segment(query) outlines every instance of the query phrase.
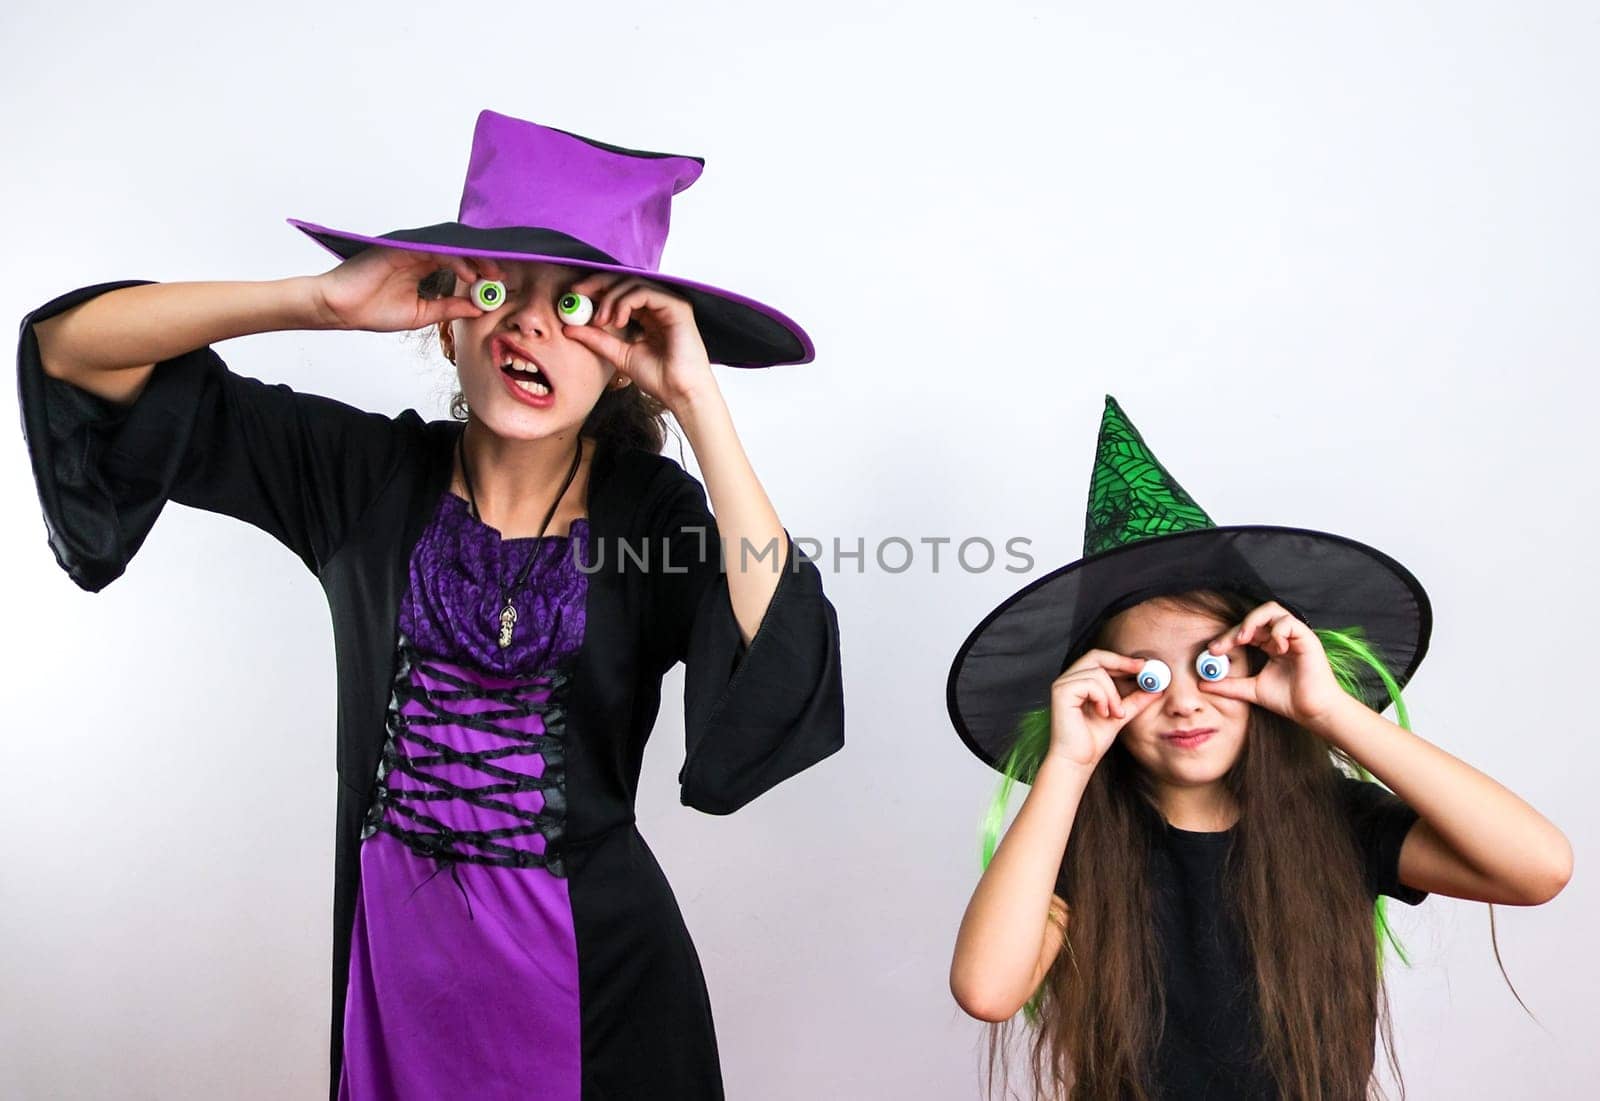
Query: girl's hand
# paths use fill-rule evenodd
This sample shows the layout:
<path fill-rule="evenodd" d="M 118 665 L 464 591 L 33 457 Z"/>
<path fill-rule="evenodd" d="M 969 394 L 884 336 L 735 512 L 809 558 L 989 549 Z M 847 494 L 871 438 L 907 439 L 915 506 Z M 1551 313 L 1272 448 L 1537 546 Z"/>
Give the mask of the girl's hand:
<path fill-rule="evenodd" d="M 1112 676 L 1134 677 L 1143 666 L 1144 661 L 1101 650 L 1091 650 L 1069 666 L 1053 683 L 1051 693 L 1051 738 L 1050 751 L 1086 769 L 1092 769 L 1109 748 L 1119 731 L 1161 695 L 1145 692 L 1135 686 L 1128 696 L 1121 695 Z"/>
<path fill-rule="evenodd" d="M 372 245 L 313 280 L 314 306 L 326 328 L 383 332 L 416 330 L 439 322 L 480 317 L 484 312 L 470 299 L 470 287 L 480 279 L 506 279 L 503 271 L 493 259 L 420 252 Z M 419 295 L 419 282 L 441 269 L 451 269 L 460 279 L 465 293 L 426 299 Z"/>
<path fill-rule="evenodd" d="M 1335 679 L 1320 640 L 1310 628 L 1274 601 L 1256 607 L 1233 629 L 1209 643 L 1210 652 L 1221 655 L 1252 644 L 1268 656 L 1267 664 L 1259 673 L 1248 677 L 1229 677 L 1213 682 L 1198 680 L 1201 691 L 1260 705 L 1309 729 L 1316 730 L 1338 706 L 1350 699 Z"/>
<path fill-rule="evenodd" d="M 595 309 L 588 325 L 563 325 L 564 335 L 585 346 L 675 413 L 699 394 L 715 388 L 708 356 L 689 302 L 644 279 L 599 272 L 571 286 L 571 291 L 589 296 Z M 640 336 L 628 341 L 603 330 L 626 328 L 631 321 L 637 324 Z"/>

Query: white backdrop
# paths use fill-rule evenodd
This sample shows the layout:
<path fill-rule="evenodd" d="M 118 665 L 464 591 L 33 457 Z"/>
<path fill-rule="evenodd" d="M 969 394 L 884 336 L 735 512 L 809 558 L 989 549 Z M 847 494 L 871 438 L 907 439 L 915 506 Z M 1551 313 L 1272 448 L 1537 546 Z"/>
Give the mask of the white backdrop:
<path fill-rule="evenodd" d="M 647 759 L 639 820 L 675 886 L 705 962 L 731 1099 L 963 1099 L 976 1097 L 980 1029 L 953 1005 L 945 981 L 954 932 L 976 873 L 975 833 L 992 778 L 951 733 L 942 695 L 949 659 L 971 626 L 1025 577 L 932 565 L 925 545 L 905 572 L 881 569 L 870 552 L 884 538 L 1030 538 L 1037 573 L 1076 557 L 1101 395 L 1114 392 L 1179 479 L 1218 520 L 1320 526 L 1380 545 L 1420 575 L 1438 612 L 1432 653 L 1409 693 L 1418 730 L 1524 794 L 1574 839 L 1580 873 L 1550 906 L 1499 911 L 1504 961 L 1541 1024 L 1524 1017 L 1495 971 L 1483 906 L 1438 899 L 1398 916 L 1416 965 L 1389 972 L 1403 1068 L 1413 1097 L 1591 1097 L 1599 970 L 1586 857 L 1596 843 L 1594 678 L 1597 296 L 1600 292 L 1600 24 L 1585 3 L 1135 4 L 910 3 L 495 5 L 95 3 L 7 5 L 0 14 L 4 237 L 0 312 L 14 318 L 73 286 L 113 279 L 266 279 L 323 271 L 333 262 L 284 218 L 378 232 L 453 218 L 476 112 L 483 106 L 634 147 L 705 155 L 705 178 L 678 198 L 665 268 L 768 300 L 809 326 L 820 352 L 807 367 L 720 375 L 748 451 L 792 533 L 869 548 L 865 564 L 823 562 L 844 638 L 847 750 L 725 820 L 678 806 L 678 676 Z M 97 597 L 79 592 L 52 561 L 18 431 L 0 454 L 7 606 L 0 651 L 10 686 L 0 720 L 0 1097 L 317 1098 L 324 1087 L 332 856 L 334 679 L 328 613 L 315 580 L 275 541 L 230 519 L 171 507 L 123 578 Z M 383 411 L 442 416 L 448 366 L 395 335 L 285 332 L 220 345 L 233 369 Z"/>

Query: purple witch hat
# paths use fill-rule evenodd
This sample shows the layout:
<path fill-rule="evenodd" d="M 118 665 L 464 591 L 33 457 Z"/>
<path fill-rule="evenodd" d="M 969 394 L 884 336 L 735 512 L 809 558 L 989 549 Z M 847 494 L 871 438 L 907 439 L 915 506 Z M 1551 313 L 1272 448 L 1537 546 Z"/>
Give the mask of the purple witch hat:
<path fill-rule="evenodd" d="M 704 165 L 702 158 L 626 149 L 484 109 L 478 116 L 458 220 L 373 237 L 287 219 L 342 260 L 375 245 L 426 252 L 521 261 L 542 261 L 589 269 L 638 274 L 670 288 L 691 302 L 710 360 L 731 366 L 759 367 L 812 361 L 813 343 L 800 326 L 774 308 L 731 292 L 658 271 L 669 225 L 671 198 L 698 180 Z"/>

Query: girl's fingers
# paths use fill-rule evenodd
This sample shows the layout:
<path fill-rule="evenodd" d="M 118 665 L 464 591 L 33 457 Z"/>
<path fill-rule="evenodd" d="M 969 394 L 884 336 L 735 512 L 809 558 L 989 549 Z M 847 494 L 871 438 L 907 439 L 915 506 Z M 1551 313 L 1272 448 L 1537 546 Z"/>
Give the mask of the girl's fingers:
<path fill-rule="evenodd" d="M 422 313 L 420 324 L 416 325 L 418 329 L 444 322 L 460 319 L 468 319 L 480 316 L 483 312 L 469 301 L 458 298 L 443 298 L 436 300 L 428 301 Z"/>
<path fill-rule="evenodd" d="M 459 297 L 465 298 L 471 287 L 481 280 L 488 279 L 504 282 L 507 278 L 504 270 L 497 261 L 484 257 L 472 257 L 438 253 L 413 254 L 411 258 L 422 256 L 431 272 L 442 268 L 450 270 L 461 282 L 464 291 Z"/>
<path fill-rule="evenodd" d="M 410 328 L 419 329 L 445 322 L 464 319 L 470 319 L 482 316 L 484 312 L 468 297 L 444 295 L 436 298 L 418 300 L 416 321 Z"/>
<path fill-rule="evenodd" d="M 614 298 L 605 309 L 599 312 L 597 320 L 600 325 L 607 328 L 623 328 L 636 310 L 648 310 L 648 295 L 644 291 L 636 289 L 626 294 Z"/>
<path fill-rule="evenodd" d="M 1136 686 L 1129 694 L 1119 697 L 1122 709 L 1122 717 L 1125 723 L 1130 722 L 1144 711 L 1155 703 L 1163 694 L 1146 692 Z"/>
<path fill-rule="evenodd" d="M 1209 643 L 1207 648 L 1214 654 L 1226 654 L 1240 646 L 1254 644 L 1263 649 L 1270 649 L 1266 639 L 1259 643 L 1254 641 L 1266 631 L 1274 630 L 1280 622 L 1286 620 L 1293 624 L 1299 624 L 1278 602 L 1269 602 L 1256 607 L 1242 619 L 1238 625 Z"/>
<path fill-rule="evenodd" d="M 469 299 L 463 298 L 454 298 L 443 300 L 442 304 L 446 312 L 443 320 L 470 319 L 480 317 L 486 312 Z"/>
<path fill-rule="evenodd" d="M 1248 616 L 1209 642 L 1207 648 L 1211 653 L 1219 655 L 1227 654 L 1235 649 L 1248 643 L 1251 624 Z"/>
<path fill-rule="evenodd" d="M 603 301 L 597 302 L 596 315 L 604 326 L 621 328 L 633 313 L 639 310 L 658 311 L 672 320 L 679 320 L 681 315 L 693 315 L 687 300 L 663 290 L 659 285 L 637 278 L 629 278 L 621 281 L 603 293 Z"/>
<path fill-rule="evenodd" d="M 661 294 L 648 285 L 638 287 L 615 298 L 603 315 L 602 324 L 608 327 L 623 328 L 636 312 L 658 314 L 669 323 L 678 320 L 677 309 L 688 304 Z"/>
<path fill-rule="evenodd" d="M 1236 637 L 1239 642 L 1248 644 L 1254 639 L 1260 630 L 1287 613 L 1278 602 L 1267 602 L 1254 609 L 1242 620 Z"/>
<path fill-rule="evenodd" d="M 478 279 L 478 275 L 470 263 L 463 257 L 447 255 L 441 255 L 437 258 L 442 261 L 444 266 L 449 268 L 463 284 L 465 289 L 469 289 Z"/>
<path fill-rule="evenodd" d="M 1108 672 L 1102 668 L 1091 671 L 1095 682 L 1103 694 L 1107 704 L 1106 717 L 1112 717 L 1123 718 L 1125 713 L 1120 694 Z"/>
<path fill-rule="evenodd" d="M 1052 692 L 1052 706 L 1065 709 L 1082 709 L 1093 700 L 1094 687 L 1091 681 L 1079 678 L 1056 682 Z"/>
<path fill-rule="evenodd" d="M 1068 674 L 1085 669 L 1098 668 L 1117 673 L 1136 674 L 1143 668 L 1144 659 L 1127 657 L 1110 651 L 1097 649 L 1088 651 L 1065 670 Z"/>
<path fill-rule="evenodd" d="M 1254 704 L 1258 702 L 1257 677 L 1229 677 L 1215 682 L 1200 680 L 1196 681 L 1202 693 L 1215 695 L 1236 700 L 1240 700 Z"/>
<path fill-rule="evenodd" d="M 602 297 L 609 288 L 622 281 L 615 273 L 592 272 L 569 286 L 569 292 L 584 295 L 594 303 L 596 315 L 599 313 Z"/>
<path fill-rule="evenodd" d="M 1108 672 L 1104 668 L 1084 668 L 1063 678 L 1056 683 L 1073 691 L 1092 692 L 1095 699 L 1104 705 L 1103 712 L 1104 717 L 1122 717 L 1123 711 L 1121 696 Z"/>
<path fill-rule="evenodd" d="M 584 279 L 570 287 L 572 291 L 590 298 L 595 308 L 589 325 L 599 328 L 622 328 L 626 323 L 626 317 L 632 313 L 631 308 L 623 312 L 623 321 L 617 321 L 618 305 L 623 299 L 636 293 L 645 294 L 651 286 L 638 278 L 619 278 L 609 273 Z"/>
<path fill-rule="evenodd" d="M 454 256 L 450 257 L 464 266 L 471 281 L 475 282 L 480 279 L 503 280 L 505 276 L 504 272 L 496 261 L 491 258 L 482 256 Z"/>
<path fill-rule="evenodd" d="M 1066 701 L 1076 705 L 1082 705 L 1084 701 L 1092 699 L 1104 717 L 1109 718 L 1122 712 L 1121 697 L 1108 673 L 1101 669 L 1085 669 L 1059 677 L 1052 687 L 1052 697 L 1057 693 L 1064 693 Z"/>
<path fill-rule="evenodd" d="M 565 335 L 588 348 L 620 371 L 625 371 L 631 347 L 629 343 L 601 330 L 592 324 L 583 326 L 563 324 L 563 330 Z"/>
<path fill-rule="evenodd" d="M 590 297 L 594 305 L 594 315 L 591 323 L 598 325 L 609 325 L 607 318 L 617 296 L 640 284 L 636 277 L 621 277 L 609 274 L 600 278 L 583 280 L 581 284 L 588 287 L 583 290 L 573 289 Z"/>

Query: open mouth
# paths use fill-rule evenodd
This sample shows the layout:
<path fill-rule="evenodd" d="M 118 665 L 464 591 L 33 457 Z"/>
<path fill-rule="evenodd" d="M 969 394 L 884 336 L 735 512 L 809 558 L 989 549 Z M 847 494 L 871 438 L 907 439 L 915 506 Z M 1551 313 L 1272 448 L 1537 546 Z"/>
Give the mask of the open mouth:
<path fill-rule="evenodd" d="M 550 395 L 554 388 L 552 380 L 538 364 L 506 337 L 498 336 L 492 341 L 492 354 L 498 367 L 510 382 L 524 392 L 534 397 L 544 397 Z"/>
<path fill-rule="evenodd" d="M 537 365 L 513 356 L 508 356 L 500 364 L 501 371 L 519 388 L 536 396 L 544 396 L 553 392 L 553 385 L 548 377 Z"/>

